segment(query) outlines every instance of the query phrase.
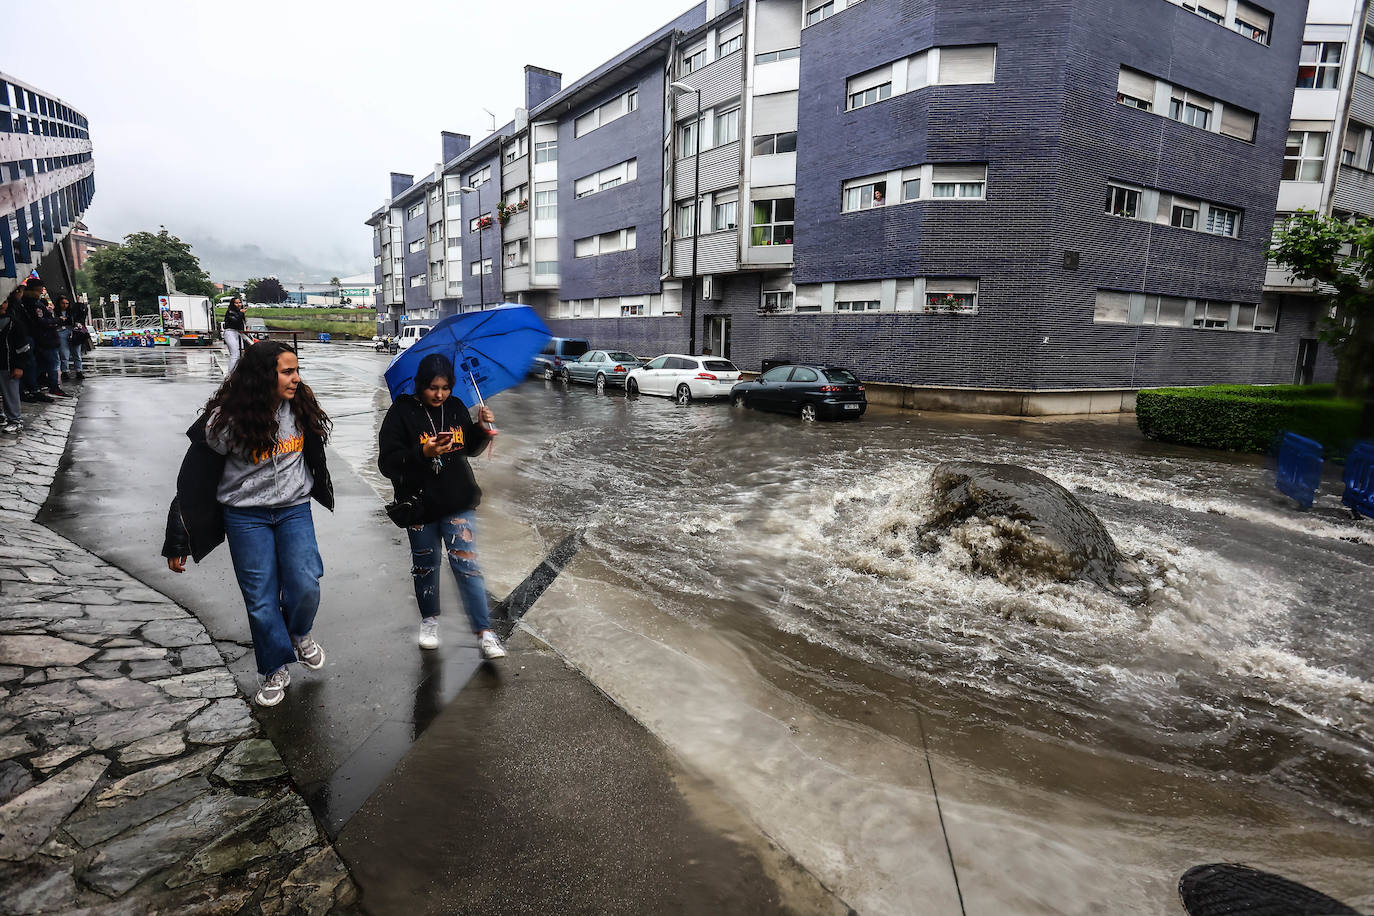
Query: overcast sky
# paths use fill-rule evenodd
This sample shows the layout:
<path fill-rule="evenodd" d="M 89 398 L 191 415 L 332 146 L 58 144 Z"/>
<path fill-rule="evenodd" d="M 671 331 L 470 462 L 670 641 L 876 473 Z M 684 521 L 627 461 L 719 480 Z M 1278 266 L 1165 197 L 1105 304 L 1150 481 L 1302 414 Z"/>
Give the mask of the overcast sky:
<path fill-rule="evenodd" d="M 9 5 L 0 70 L 70 104 L 90 118 L 97 194 L 84 219 L 95 235 L 116 240 L 128 232 L 166 228 L 194 245 L 215 279 L 245 279 L 225 272 L 279 273 L 288 280 L 371 272 L 371 239 L 364 221 L 387 197 L 389 171 L 424 174 L 440 159 L 440 130 L 469 133 L 475 141 L 491 131 L 490 109 L 501 126 L 523 102 L 523 66 L 530 63 L 562 72 L 565 85 L 693 6 L 692 0 L 526 0 L 405 3 L 345 0 L 176 0 L 172 2 L 67 0 Z"/>

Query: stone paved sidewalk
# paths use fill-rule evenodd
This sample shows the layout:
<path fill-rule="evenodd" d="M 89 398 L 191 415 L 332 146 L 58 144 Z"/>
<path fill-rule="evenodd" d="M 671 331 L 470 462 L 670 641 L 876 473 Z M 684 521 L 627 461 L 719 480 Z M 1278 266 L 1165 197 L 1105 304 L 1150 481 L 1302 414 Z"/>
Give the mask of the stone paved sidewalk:
<path fill-rule="evenodd" d="M 25 433 L 0 439 L 0 888 L 0 914 L 309 913 L 352 912 L 358 896 L 354 884 L 262 732 L 204 627 L 181 607 L 34 521 L 52 483 L 76 412 L 72 403 L 25 405 Z"/>

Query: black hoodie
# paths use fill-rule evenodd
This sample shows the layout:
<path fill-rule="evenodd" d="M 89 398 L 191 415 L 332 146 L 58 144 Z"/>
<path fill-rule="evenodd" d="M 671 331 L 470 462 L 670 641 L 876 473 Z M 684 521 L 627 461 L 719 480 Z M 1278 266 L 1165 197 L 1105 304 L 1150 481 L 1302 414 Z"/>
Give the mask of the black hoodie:
<path fill-rule="evenodd" d="M 24 368 L 24 355 L 30 351 L 30 342 L 17 304 L 11 304 L 0 318 L 0 376 L 6 377 L 15 368 Z"/>
<path fill-rule="evenodd" d="M 490 433 L 472 420 L 468 408 L 456 397 L 452 396 L 437 408 L 426 407 L 415 395 L 402 394 L 395 399 L 383 422 L 379 436 L 378 469 L 392 481 L 398 499 L 419 493 L 424 507 L 423 519 L 427 523 L 475 508 L 480 503 L 481 493 L 466 457 L 478 455 L 490 443 Z M 453 379 L 453 369 L 447 358 L 432 353 L 422 360 L 416 382 L 416 391 L 425 389 L 436 374 Z M 423 455 L 422 444 L 438 431 L 453 431 L 456 449 L 442 457 L 440 470 L 436 473 L 433 461 Z"/>

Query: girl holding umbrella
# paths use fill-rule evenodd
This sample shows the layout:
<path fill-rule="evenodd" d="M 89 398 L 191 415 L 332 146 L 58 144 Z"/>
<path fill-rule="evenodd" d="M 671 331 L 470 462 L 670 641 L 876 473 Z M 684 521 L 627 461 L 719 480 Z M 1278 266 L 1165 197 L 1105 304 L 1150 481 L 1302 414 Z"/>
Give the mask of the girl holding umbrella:
<path fill-rule="evenodd" d="M 414 394 L 399 394 L 390 406 L 379 433 L 379 470 L 393 482 L 397 499 L 388 510 L 395 522 L 405 527 L 411 545 L 413 586 L 421 618 L 419 644 L 422 649 L 438 648 L 440 553 L 446 553 L 464 608 L 484 659 L 504 658 L 507 652 L 491 629 L 484 581 L 477 563 L 476 508 L 482 496 L 467 458 L 482 453 L 496 433 L 472 421 L 467 406 L 452 396 L 456 375 L 452 361 L 445 354 L 430 352 L 421 359 L 414 378 Z M 494 424 L 493 412 L 483 404 L 478 410 L 479 424 Z"/>

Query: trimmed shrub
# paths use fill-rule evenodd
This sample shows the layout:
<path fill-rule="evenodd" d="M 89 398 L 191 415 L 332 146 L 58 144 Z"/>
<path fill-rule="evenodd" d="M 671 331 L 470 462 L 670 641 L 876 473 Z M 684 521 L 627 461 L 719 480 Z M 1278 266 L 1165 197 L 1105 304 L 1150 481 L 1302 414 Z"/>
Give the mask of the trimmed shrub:
<path fill-rule="evenodd" d="M 1328 455 L 1346 452 L 1356 437 L 1362 406 L 1358 401 L 1334 399 L 1334 386 L 1258 386 L 1226 385 L 1191 388 L 1169 388 L 1142 390 L 1137 396 L 1136 413 L 1138 426 L 1145 436 L 1162 441 L 1244 452 L 1264 453 L 1271 451 L 1282 433 L 1289 430 L 1322 443 Z"/>

